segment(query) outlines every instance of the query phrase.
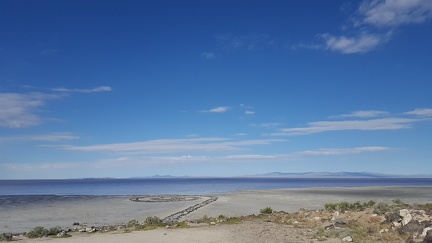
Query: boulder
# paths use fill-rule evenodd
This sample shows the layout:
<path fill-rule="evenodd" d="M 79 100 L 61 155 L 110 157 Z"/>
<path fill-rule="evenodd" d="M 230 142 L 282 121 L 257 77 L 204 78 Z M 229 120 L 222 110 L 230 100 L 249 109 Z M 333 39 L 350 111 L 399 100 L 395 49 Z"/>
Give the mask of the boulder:
<path fill-rule="evenodd" d="M 422 228 L 420 224 L 416 221 L 412 221 L 405 225 L 404 225 L 398 230 L 400 234 L 411 234 L 419 232 Z"/>
<path fill-rule="evenodd" d="M 428 233 L 431 234 L 432 234 L 432 227 L 427 227 L 425 228 L 424 228 L 422 233 L 421 236 L 426 237 Z M 428 232 L 431 231 L 431 233 Z"/>
<path fill-rule="evenodd" d="M 432 243 L 432 231 L 428 231 L 426 236 L 421 243 Z"/>
<path fill-rule="evenodd" d="M 403 217 L 403 218 L 401 222 L 402 226 L 406 225 L 411 222 L 412 218 L 413 218 L 411 214 L 409 213 L 407 214 Z"/>
<path fill-rule="evenodd" d="M 403 219 L 408 213 L 409 215 L 409 210 L 407 209 L 403 209 L 399 210 L 399 214 Z"/>
<path fill-rule="evenodd" d="M 397 213 L 387 213 L 385 216 L 387 222 L 389 223 L 396 222 L 400 222 L 402 219 L 402 217 Z"/>

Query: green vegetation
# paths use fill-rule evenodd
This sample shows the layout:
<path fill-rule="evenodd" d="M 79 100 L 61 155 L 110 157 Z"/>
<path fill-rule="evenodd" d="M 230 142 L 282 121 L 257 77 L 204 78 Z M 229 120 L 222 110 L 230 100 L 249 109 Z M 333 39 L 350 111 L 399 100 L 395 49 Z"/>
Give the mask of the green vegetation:
<path fill-rule="evenodd" d="M 238 224 L 242 222 L 244 220 L 240 217 L 229 217 L 231 218 L 226 218 L 225 221 L 221 222 L 223 224 Z"/>
<path fill-rule="evenodd" d="M 198 221 L 202 223 L 206 223 L 210 222 L 211 219 L 206 215 L 205 215 Z"/>
<path fill-rule="evenodd" d="M 135 226 L 139 225 L 139 222 L 138 221 L 134 219 L 135 220 L 130 220 L 127 224 L 126 226 L 129 228 L 135 227 Z"/>
<path fill-rule="evenodd" d="M 329 203 L 324 206 L 327 211 L 349 211 L 347 210 L 356 211 L 362 211 L 375 205 L 375 202 L 372 200 L 368 201 L 370 202 L 364 203 L 357 202 L 353 203 L 344 202 L 336 203 Z"/>
<path fill-rule="evenodd" d="M 272 214 L 273 213 L 273 209 L 270 207 L 265 207 L 267 208 L 260 209 L 260 213 L 265 214 Z"/>
<path fill-rule="evenodd" d="M 164 226 L 164 225 L 162 221 L 159 217 L 153 216 L 155 217 L 147 217 L 144 222 L 144 225 L 149 226 Z"/>
<path fill-rule="evenodd" d="M 378 214 L 379 215 L 383 215 L 389 212 L 397 212 L 401 209 L 409 206 L 410 205 L 406 204 L 399 199 L 396 199 L 392 201 L 393 203 L 389 205 L 389 204 L 383 202 L 379 202 L 374 208 L 374 213 Z"/>
<path fill-rule="evenodd" d="M 179 222 L 179 223 L 175 225 L 175 227 L 180 228 L 185 228 L 189 227 L 188 223 L 185 221 L 181 221 L 183 222 Z"/>
<path fill-rule="evenodd" d="M 12 241 L 13 237 L 11 233 L 1 233 L 0 236 L 0 241 Z"/>
<path fill-rule="evenodd" d="M 49 229 L 47 229 L 41 226 L 38 226 L 29 232 L 27 232 L 25 236 L 29 238 L 39 238 L 49 236 L 56 236 L 62 231 L 60 227 L 53 227 Z M 65 235 L 64 237 L 69 237 Z"/>

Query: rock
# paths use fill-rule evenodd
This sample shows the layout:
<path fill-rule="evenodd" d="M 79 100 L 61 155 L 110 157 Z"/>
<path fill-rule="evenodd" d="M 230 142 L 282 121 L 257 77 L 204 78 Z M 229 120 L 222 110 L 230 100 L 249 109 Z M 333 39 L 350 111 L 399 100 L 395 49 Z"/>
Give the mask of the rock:
<path fill-rule="evenodd" d="M 333 229 L 336 227 L 332 224 L 331 224 L 329 225 L 328 225 L 324 227 L 326 230 Z"/>
<path fill-rule="evenodd" d="M 210 222 L 211 225 L 216 225 L 216 223 L 214 222 Z"/>
<path fill-rule="evenodd" d="M 344 242 L 352 242 L 353 240 L 351 236 L 346 236 L 348 237 L 345 237 L 341 240 Z"/>
<path fill-rule="evenodd" d="M 344 221 L 340 220 L 336 220 L 336 222 L 334 224 L 335 227 L 342 228 L 347 227 L 347 225 Z"/>
<path fill-rule="evenodd" d="M 67 235 L 66 231 L 62 231 L 56 235 L 58 236 L 56 237 L 63 237 Z"/>
<path fill-rule="evenodd" d="M 382 229 L 378 232 L 380 233 L 383 234 L 381 233 L 385 233 L 389 232 L 389 229 Z"/>
<path fill-rule="evenodd" d="M 399 222 L 392 222 L 392 225 L 395 227 L 400 227 L 402 224 Z"/>
<path fill-rule="evenodd" d="M 426 237 L 430 230 L 432 230 L 432 229 L 432 227 L 427 227 L 425 228 L 424 228 L 421 235 L 422 237 Z M 432 234 L 432 231 L 431 232 L 430 234 Z"/>
<path fill-rule="evenodd" d="M 432 231 L 429 231 L 426 236 L 421 243 L 432 243 Z"/>
<path fill-rule="evenodd" d="M 406 214 L 403 218 L 401 222 L 402 226 L 407 225 L 410 221 L 411 223 L 412 217 L 412 215 L 408 213 L 409 214 Z"/>
<path fill-rule="evenodd" d="M 403 219 L 408 213 L 409 215 L 409 210 L 407 209 L 403 209 L 399 210 L 399 214 Z"/>
<path fill-rule="evenodd" d="M 79 222 L 75 222 L 71 225 L 76 226 L 77 226 L 81 224 Z"/>
<path fill-rule="evenodd" d="M 402 218 L 398 213 L 387 213 L 385 216 L 386 220 L 388 223 L 399 222 L 403 219 Z"/>
<path fill-rule="evenodd" d="M 410 234 L 416 233 L 420 230 L 422 229 L 420 225 L 417 221 L 412 221 L 405 225 L 404 225 L 398 230 L 400 234 Z"/>

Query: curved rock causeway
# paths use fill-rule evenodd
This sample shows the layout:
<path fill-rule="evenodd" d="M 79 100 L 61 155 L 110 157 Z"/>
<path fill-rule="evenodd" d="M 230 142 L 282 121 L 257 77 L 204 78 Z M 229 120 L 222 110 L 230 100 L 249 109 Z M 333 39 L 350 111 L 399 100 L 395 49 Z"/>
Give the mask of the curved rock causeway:
<path fill-rule="evenodd" d="M 168 216 L 162 219 L 163 223 L 171 224 L 180 220 L 180 218 L 189 214 L 217 200 L 219 198 L 215 196 L 197 195 L 158 195 L 156 196 L 146 196 L 130 198 L 130 200 L 134 202 L 157 203 L 167 202 L 186 201 L 190 201 L 199 200 L 204 198 L 208 198 L 206 200 L 175 213 Z"/>

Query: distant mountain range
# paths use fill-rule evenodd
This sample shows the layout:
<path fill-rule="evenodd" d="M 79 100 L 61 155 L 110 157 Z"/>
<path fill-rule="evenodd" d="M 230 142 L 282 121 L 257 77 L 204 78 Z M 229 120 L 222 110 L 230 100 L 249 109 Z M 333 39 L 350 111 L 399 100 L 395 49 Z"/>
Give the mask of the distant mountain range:
<path fill-rule="evenodd" d="M 367 172 L 347 172 L 341 171 L 343 172 L 315 172 L 293 173 L 271 172 L 271 173 L 252 175 L 246 177 L 271 177 L 292 178 L 432 178 L 432 174 L 426 174 L 408 175 L 390 174 L 386 174 Z"/>

